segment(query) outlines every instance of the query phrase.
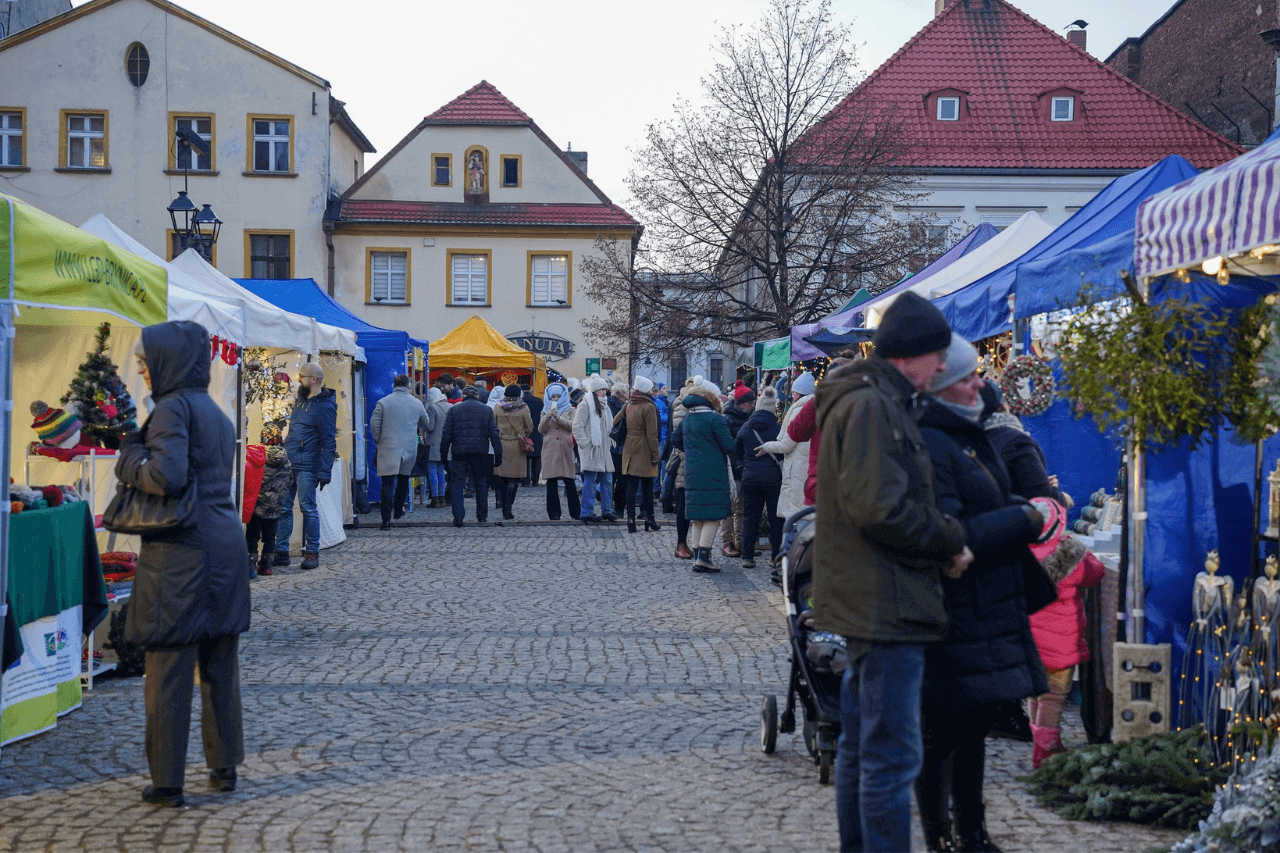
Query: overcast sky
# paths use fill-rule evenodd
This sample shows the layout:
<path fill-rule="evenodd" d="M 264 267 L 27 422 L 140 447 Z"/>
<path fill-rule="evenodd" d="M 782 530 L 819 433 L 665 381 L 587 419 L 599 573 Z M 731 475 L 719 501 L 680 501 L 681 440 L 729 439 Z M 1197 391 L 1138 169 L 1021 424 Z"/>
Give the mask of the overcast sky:
<path fill-rule="evenodd" d="M 589 152 L 589 175 L 615 202 L 627 201 L 623 180 L 648 123 L 669 116 L 677 95 L 697 100 L 700 79 L 711 66 L 710 48 L 722 25 L 755 21 L 766 6 L 765 0 L 648 0 L 642 3 L 601 0 L 488 0 L 482 3 L 444 2 L 407 3 L 402 0 L 178 0 L 181 6 L 330 81 L 333 95 L 347 103 L 348 112 L 377 148 L 367 165 L 389 150 L 425 116 L 485 78 L 532 118 L 557 145 Z M 1173 5 L 1174 0 L 1017 0 L 1014 4 L 1059 33 L 1077 18 L 1087 20 L 1089 52 L 1103 60 L 1127 37 L 1139 35 Z M 871 73 L 931 19 L 935 0 L 833 0 L 836 18 L 852 26 L 862 72 Z"/>

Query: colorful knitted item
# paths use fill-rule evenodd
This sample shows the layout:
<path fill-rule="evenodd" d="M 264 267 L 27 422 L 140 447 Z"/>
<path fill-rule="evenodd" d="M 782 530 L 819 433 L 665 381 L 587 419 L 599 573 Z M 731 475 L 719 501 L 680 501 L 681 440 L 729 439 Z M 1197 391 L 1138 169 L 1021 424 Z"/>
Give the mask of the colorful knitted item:
<path fill-rule="evenodd" d="M 40 492 L 50 508 L 60 506 L 63 502 L 63 494 L 60 488 L 54 485 L 50 485 L 43 488 Z"/>
<path fill-rule="evenodd" d="M 34 418 L 32 425 L 42 443 L 48 446 L 57 446 L 68 439 L 77 431 L 81 429 L 81 422 L 77 416 L 61 408 L 52 408 L 42 401 L 37 400 L 31 404 L 30 408 Z"/>

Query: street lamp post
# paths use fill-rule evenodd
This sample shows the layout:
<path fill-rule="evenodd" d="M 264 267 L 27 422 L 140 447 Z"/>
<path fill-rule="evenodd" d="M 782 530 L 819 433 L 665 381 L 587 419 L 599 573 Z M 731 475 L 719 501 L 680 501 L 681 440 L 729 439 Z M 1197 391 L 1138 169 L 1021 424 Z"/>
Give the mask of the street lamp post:
<path fill-rule="evenodd" d="M 191 148 L 206 156 L 210 154 L 209 144 L 189 128 L 179 128 L 174 135 L 180 152 L 185 151 L 188 156 L 183 159 L 184 188 L 167 208 L 174 232 L 178 235 L 180 252 L 193 247 L 207 260 L 212 261 L 212 251 L 218 237 L 222 223 L 209 204 L 203 204 L 199 209 L 188 197 L 188 176 Z"/>

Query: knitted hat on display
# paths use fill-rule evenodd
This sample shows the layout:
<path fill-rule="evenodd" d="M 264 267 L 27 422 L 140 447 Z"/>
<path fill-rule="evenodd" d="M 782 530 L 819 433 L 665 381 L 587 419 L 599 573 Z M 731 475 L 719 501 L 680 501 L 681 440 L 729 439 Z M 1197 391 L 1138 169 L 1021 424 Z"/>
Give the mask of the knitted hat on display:
<path fill-rule="evenodd" d="M 945 317 L 939 309 L 920 295 L 908 290 L 898 297 L 886 311 L 873 339 L 877 354 L 884 358 L 910 358 L 946 349 L 951 342 L 951 329 Z"/>
<path fill-rule="evenodd" d="M 959 335 L 952 335 L 950 345 L 946 348 L 945 365 L 942 372 L 934 374 L 929 383 L 929 389 L 931 393 L 947 388 L 973 373 L 978 368 L 979 358 L 976 348 Z"/>
<path fill-rule="evenodd" d="M 30 408 L 34 418 L 31 426 L 37 433 L 42 443 L 54 448 L 72 436 L 82 425 L 77 416 L 61 408 L 50 408 L 45 402 L 36 400 Z"/>
<path fill-rule="evenodd" d="M 791 382 L 791 387 L 792 392 L 807 396 L 815 392 L 816 386 L 816 380 L 813 373 L 809 372 L 805 372 Z"/>

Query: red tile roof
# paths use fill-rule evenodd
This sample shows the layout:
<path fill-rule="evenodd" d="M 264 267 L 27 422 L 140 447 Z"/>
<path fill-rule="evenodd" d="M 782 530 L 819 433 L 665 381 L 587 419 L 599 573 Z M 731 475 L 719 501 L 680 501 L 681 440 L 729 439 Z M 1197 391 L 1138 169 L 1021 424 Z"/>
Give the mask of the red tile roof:
<path fill-rule="evenodd" d="M 495 124 L 512 125 L 525 125 L 531 122 L 530 117 L 516 106 L 491 84 L 484 80 L 425 118 L 424 123 L 440 124 L 491 125 Z"/>
<path fill-rule="evenodd" d="M 538 203 L 469 205 L 460 203 L 409 201 L 362 200 L 348 198 L 343 201 L 338 221 L 342 223 L 405 223 L 429 225 L 603 227 L 638 227 L 639 223 L 618 205 L 566 204 L 542 204 Z"/>
<path fill-rule="evenodd" d="M 847 97 L 829 116 L 827 127 L 839 127 L 842 119 L 856 122 L 854 100 L 875 110 L 896 109 L 909 150 L 909 166 L 931 168 L 1135 169 L 1145 167 L 1170 154 L 1180 154 L 1201 169 L 1238 157 L 1242 149 L 1170 106 L 1003 0 L 948 0 L 952 3 Z M 942 90 L 958 90 L 967 102 L 960 121 L 939 121 L 926 104 L 927 95 Z M 1051 122 L 1045 113 L 1044 96 L 1060 89 L 1074 89 L 1078 98 L 1074 121 Z"/>

